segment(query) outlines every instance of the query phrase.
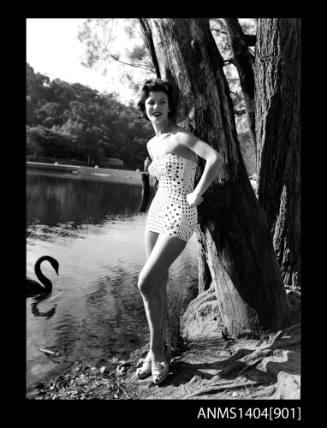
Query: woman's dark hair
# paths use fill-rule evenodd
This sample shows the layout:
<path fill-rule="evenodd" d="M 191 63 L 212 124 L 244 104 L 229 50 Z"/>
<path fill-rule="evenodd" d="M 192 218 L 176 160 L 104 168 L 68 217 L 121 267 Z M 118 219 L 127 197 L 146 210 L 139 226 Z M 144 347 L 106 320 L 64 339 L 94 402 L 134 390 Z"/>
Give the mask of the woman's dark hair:
<path fill-rule="evenodd" d="M 141 95 L 137 105 L 141 112 L 142 112 L 145 119 L 149 120 L 146 114 L 145 106 L 145 102 L 148 97 L 150 92 L 156 92 L 160 91 L 166 94 L 168 98 L 168 104 L 169 108 L 168 117 L 174 120 L 176 115 L 177 105 L 176 99 L 174 95 L 173 85 L 168 81 L 157 78 L 153 78 L 155 79 L 150 79 L 146 80 L 143 86 L 141 91 Z"/>

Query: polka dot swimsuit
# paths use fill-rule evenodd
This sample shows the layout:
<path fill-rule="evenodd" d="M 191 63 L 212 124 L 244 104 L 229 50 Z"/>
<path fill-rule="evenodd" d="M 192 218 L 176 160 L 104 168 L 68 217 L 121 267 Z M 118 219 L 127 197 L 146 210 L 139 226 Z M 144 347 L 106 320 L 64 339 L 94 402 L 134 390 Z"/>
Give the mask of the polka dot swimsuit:
<path fill-rule="evenodd" d="M 196 163 L 178 155 L 169 153 L 159 159 L 152 161 L 149 167 L 149 173 L 154 176 L 159 180 L 159 187 L 149 209 L 146 222 L 146 229 L 152 231 L 159 233 L 164 233 L 169 235 L 186 241 L 190 238 L 194 231 L 197 223 L 197 207 L 190 207 L 186 199 L 186 195 L 194 190 L 194 181 L 197 164 Z"/>

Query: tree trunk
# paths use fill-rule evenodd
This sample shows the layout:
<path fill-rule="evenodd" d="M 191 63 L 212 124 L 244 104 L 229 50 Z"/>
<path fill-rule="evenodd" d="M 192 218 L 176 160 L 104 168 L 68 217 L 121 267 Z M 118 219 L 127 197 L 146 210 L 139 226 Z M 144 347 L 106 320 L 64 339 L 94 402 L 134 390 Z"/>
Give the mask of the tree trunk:
<path fill-rule="evenodd" d="M 236 132 L 232 104 L 227 83 L 222 69 L 223 62 L 210 31 L 208 19 L 154 19 L 142 18 L 150 28 L 161 77 L 169 80 L 178 89 L 180 104 L 178 113 L 180 125 L 192 130 L 199 137 L 210 144 L 221 153 L 228 167 L 230 179 L 223 185 L 219 183 L 219 176 L 204 195 L 204 202 L 198 206 L 199 222 L 199 232 L 202 238 L 204 252 L 215 290 L 222 319 L 229 335 L 236 336 L 249 332 L 260 335 L 264 332 L 281 328 L 288 324 L 289 316 L 289 307 L 285 290 L 282 283 L 278 265 L 265 215 L 256 198 L 250 183 L 241 154 Z"/>
<path fill-rule="evenodd" d="M 238 72 L 243 95 L 247 113 L 248 122 L 254 146 L 256 153 L 255 122 L 255 112 L 254 89 L 255 84 L 254 81 L 254 58 L 249 49 L 246 37 L 243 33 L 241 26 L 239 23 L 237 18 L 225 18 L 233 54 L 233 63 L 236 67 Z"/>
<path fill-rule="evenodd" d="M 141 202 L 139 207 L 139 211 L 141 212 L 145 212 L 147 208 L 150 196 L 150 190 L 149 175 L 147 172 L 143 172 L 141 173 L 142 185 Z"/>
<path fill-rule="evenodd" d="M 200 294 L 205 291 L 209 289 L 212 283 L 212 277 L 211 279 L 210 269 L 207 263 L 207 258 L 204 250 L 205 246 L 203 240 L 203 235 L 197 230 L 196 229 L 196 233 L 200 247 L 200 251 L 198 257 L 198 294 Z"/>
<path fill-rule="evenodd" d="M 255 64 L 256 104 L 256 134 L 258 150 L 257 155 L 257 170 L 259 178 L 258 189 L 259 202 L 267 214 L 267 221 L 272 233 L 274 246 L 281 269 L 284 285 L 300 286 L 300 268 L 301 264 L 300 241 L 301 184 L 300 179 L 301 112 L 300 95 L 301 86 L 301 19 L 283 18 L 270 18 L 268 19 L 259 19 L 258 26 Z"/>

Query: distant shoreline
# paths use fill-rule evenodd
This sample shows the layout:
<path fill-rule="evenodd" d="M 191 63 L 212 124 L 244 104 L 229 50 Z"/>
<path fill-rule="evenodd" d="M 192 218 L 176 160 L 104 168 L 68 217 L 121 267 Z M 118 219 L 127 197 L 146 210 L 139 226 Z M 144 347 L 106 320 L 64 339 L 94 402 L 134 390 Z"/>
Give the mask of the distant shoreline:
<path fill-rule="evenodd" d="M 143 171 L 126 170 L 110 168 L 100 168 L 88 167 L 65 164 L 57 164 L 26 161 L 26 168 L 28 172 L 34 171 L 39 174 L 56 176 L 65 178 L 82 179 L 128 184 L 137 185 L 142 186 L 142 175 Z M 151 178 L 150 183 L 151 185 Z"/>

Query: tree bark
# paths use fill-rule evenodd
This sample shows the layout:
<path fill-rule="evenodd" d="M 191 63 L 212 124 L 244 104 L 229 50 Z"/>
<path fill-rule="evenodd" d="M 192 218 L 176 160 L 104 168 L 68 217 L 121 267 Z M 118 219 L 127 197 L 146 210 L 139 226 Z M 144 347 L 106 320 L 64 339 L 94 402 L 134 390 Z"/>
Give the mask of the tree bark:
<path fill-rule="evenodd" d="M 259 202 L 267 214 L 267 221 L 272 233 L 274 246 L 281 269 L 283 280 L 285 285 L 299 286 L 301 261 L 300 244 L 301 183 L 300 176 L 301 116 L 301 103 L 300 99 L 301 83 L 301 19 L 285 18 L 270 18 L 268 19 L 259 19 L 258 26 L 255 64 L 256 106 L 256 133 L 258 149 L 257 153 L 258 193 Z"/>
<path fill-rule="evenodd" d="M 200 294 L 205 291 L 209 289 L 212 284 L 212 280 L 210 272 L 210 269 L 207 262 L 207 258 L 204 249 L 205 248 L 203 240 L 203 235 L 196 230 L 196 234 L 200 245 L 200 251 L 198 257 L 198 294 Z"/>
<path fill-rule="evenodd" d="M 254 82 L 254 58 L 248 47 L 248 40 L 244 34 L 237 18 L 225 18 L 233 54 L 233 63 L 236 67 L 238 72 L 246 109 L 249 126 L 254 146 L 255 151 L 256 153 L 255 119 Z"/>
<path fill-rule="evenodd" d="M 237 336 L 247 332 L 260 336 L 264 332 L 281 328 L 288 324 L 289 316 L 289 307 L 265 215 L 257 200 L 249 181 L 237 138 L 232 104 L 227 83 L 223 71 L 223 62 L 210 31 L 208 19 L 154 19 L 142 18 L 149 26 L 162 78 L 169 79 L 178 91 L 180 103 L 178 112 L 179 124 L 189 129 L 220 152 L 228 166 L 229 180 L 222 186 L 218 177 L 204 195 L 204 202 L 198 206 L 199 222 L 199 229 L 202 239 L 204 252 L 215 290 L 222 319 L 229 336 Z M 203 163 L 198 166 L 203 169 Z"/>

